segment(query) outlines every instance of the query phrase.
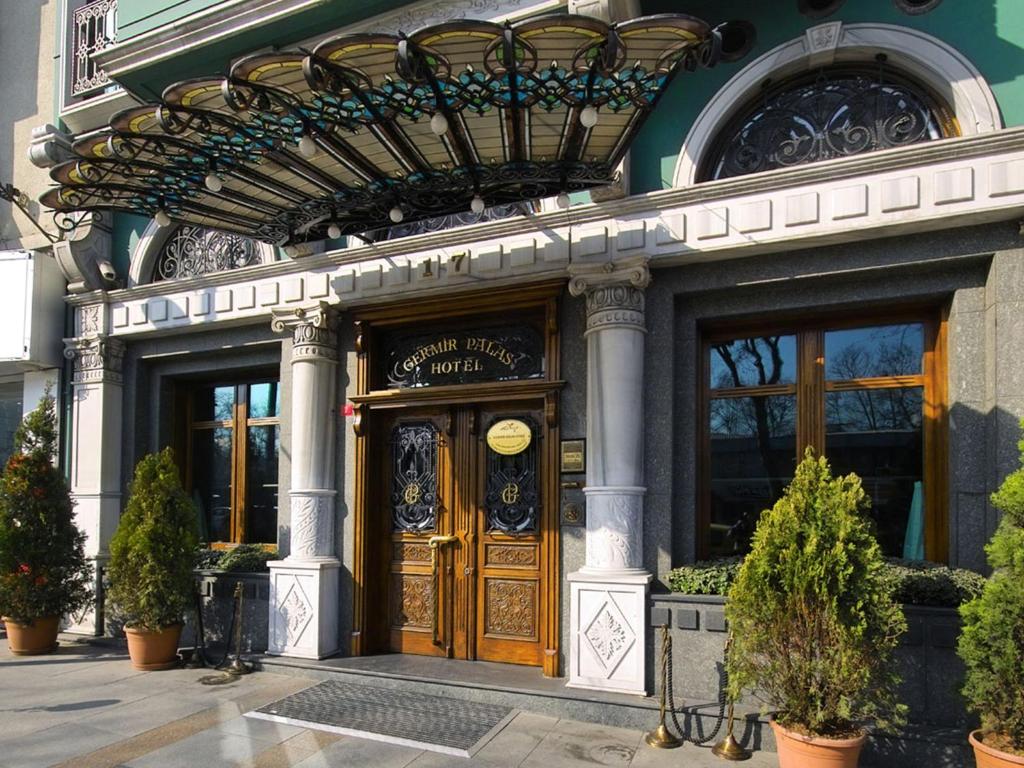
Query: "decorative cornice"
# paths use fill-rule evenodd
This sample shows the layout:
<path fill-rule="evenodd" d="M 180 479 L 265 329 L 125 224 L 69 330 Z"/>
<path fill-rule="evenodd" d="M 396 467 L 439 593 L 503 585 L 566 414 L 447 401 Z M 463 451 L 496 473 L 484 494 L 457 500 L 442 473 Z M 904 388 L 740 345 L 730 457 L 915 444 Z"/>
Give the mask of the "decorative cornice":
<path fill-rule="evenodd" d="M 125 349 L 125 341 L 103 335 L 64 339 L 64 357 L 74 361 L 74 371 L 73 384 L 103 383 L 122 384 L 123 380 L 122 372 Z"/>
<path fill-rule="evenodd" d="M 314 361 L 335 362 L 339 360 L 338 342 L 336 330 L 338 317 L 336 308 L 327 302 L 320 302 L 314 306 L 272 311 L 271 327 L 275 333 L 292 332 L 293 340 L 291 361 Z"/>
<path fill-rule="evenodd" d="M 588 294 L 599 288 L 618 286 L 629 286 L 642 292 L 650 283 L 651 277 L 648 265 L 649 259 L 644 256 L 610 262 L 573 264 L 569 266 L 570 281 L 569 290 L 573 296 Z"/>

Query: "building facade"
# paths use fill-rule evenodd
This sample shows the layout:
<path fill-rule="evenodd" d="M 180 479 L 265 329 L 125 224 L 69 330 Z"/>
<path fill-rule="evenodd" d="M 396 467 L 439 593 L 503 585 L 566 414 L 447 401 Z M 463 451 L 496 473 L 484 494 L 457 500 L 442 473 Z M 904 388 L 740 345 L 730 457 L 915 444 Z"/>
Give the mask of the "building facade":
<path fill-rule="evenodd" d="M 185 84 L 230 69 L 255 77 L 243 58 L 255 52 L 307 49 L 359 31 L 395 34 L 466 17 L 503 23 L 570 11 L 610 21 L 679 10 L 714 24 L 742 18 L 721 35 L 722 61 L 674 79 L 637 135 L 613 183 L 557 206 L 550 196 L 526 206 L 396 225 L 387 233 L 341 235 L 279 247 L 166 214 L 93 213 L 60 247 L 75 320 L 64 352 L 74 363 L 70 467 L 81 520 L 96 534 L 91 554 L 102 564 L 134 463 L 147 452 L 173 445 L 208 542 L 273 544 L 281 557 L 271 565 L 268 652 L 297 658 L 402 653 L 526 664 L 577 687 L 642 694 L 652 691 L 655 657 L 646 613 L 672 566 L 745 551 L 759 512 L 777 499 L 806 447 L 825 452 L 838 472 L 856 471 L 865 481 L 886 555 L 984 569 L 983 547 L 998 520 L 987 498 L 1017 460 L 1018 421 L 1024 414 L 1024 268 L 1020 224 L 1024 201 L 1024 91 L 1021 75 L 1024 11 L 1015 1 L 885 0 L 818 2 L 528 3 L 517 0 L 350 4 L 313 0 L 160 3 L 126 0 L 99 2 L 69 2 L 59 12 L 64 50 L 59 117 L 86 145 L 92 129 L 145 116 L 128 110 L 161 97 L 181 107 Z M 37 139 L 60 160 L 74 147 L 57 129 Z M 223 168 L 210 167 L 205 187 L 219 193 Z"/>

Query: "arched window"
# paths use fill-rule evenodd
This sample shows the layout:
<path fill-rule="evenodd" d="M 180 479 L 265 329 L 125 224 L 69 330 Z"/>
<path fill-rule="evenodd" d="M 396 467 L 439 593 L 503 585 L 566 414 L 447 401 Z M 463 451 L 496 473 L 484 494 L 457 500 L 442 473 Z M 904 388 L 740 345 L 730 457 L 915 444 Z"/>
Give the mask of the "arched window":
<path fill-rule="evenodd" d="M 884 56 L 874 63 L 860 67 L 843 65 L 807 73 L 779 84 L 766 81 L 759 98 L 724 127 L 697 176 L 704 182 L 853 155 L 960 135 L 954 114 L 937 98 L 884 64 Z"/>
<path fill-rule="evenodd" d="M 161 247 L 152 276 L 152 281 L 195 277 L 206 274 L 261 264 L 264 260 L 260 244 L 253 240 L 237 234 L 182 224 L 174 230 Z"/>

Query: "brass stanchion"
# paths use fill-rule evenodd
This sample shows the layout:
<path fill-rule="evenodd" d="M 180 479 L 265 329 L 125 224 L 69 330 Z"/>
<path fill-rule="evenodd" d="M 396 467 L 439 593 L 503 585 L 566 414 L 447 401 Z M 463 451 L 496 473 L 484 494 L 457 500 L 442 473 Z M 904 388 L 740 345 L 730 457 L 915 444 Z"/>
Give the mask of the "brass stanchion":
<path fill-rule="evenodd" d="M 235 647 L 234 657 L 231 663 L 224 670 L 228 675 L 237 676 L 248 674 L 252 671 L 240 658 L 242 637 L 243 603 L 243 592 L 241 582 L 237 582 L 235 587 L 234 596 L 236 602 L 237 620 L 234 627 L 235 631 L 234 643 Z"/>
<path fill-rule="evenodd" d="M 680 747 L 683 743 L 673 735 L 668 729 L 665 722 L 668 675 L 668 667 L 671 655 L 671 638 L 667 624 L 662 624 L 661 629 L 662 644 L 661 665 L 661 686 L 659 724 L 656 728 L 645 735 L 645 742 L 652 747 L 663 749 L 671 749 Z"/>
<path fill-rule="evenodd" d="M 713 747 L 712 752 L 717 756 L 726 760 L 735 761 L 740 761 L 749 759 L 753 756 L 750 751 L 742 747 L 735 739 L 733 735 L 734 717 L 734 704 L 731 700 L 728 707 L 727 724 L 727 732 L 725 738 Z"/>

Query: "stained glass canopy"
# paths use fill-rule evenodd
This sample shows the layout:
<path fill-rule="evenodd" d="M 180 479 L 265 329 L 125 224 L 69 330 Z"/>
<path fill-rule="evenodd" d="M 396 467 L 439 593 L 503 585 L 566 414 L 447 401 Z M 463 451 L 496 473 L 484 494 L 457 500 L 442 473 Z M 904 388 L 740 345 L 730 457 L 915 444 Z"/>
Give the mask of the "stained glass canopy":
<path fill-rule="evenodd" d="M 329 39 L 314 49 L 258 54 L 237 62 L 228 76 L 189 80 L 167 87 L 160 102 L 115 113 L 107 127 L 74 141 L 74 158 L 51 170 L 57 185 L 41 197 L 43 204 L 59 212 L 119 210 L 242 234 L 280 246 L 377 229 L 391 225 L 593 188 L 613 181 L 616 166 L 676 72 L 715 64 L 721 54 L 723 29 L 685 15 L 658 15 L 615 24 L 576 15 L 550 15 L 508 25 L 466 19 L 428 27 L 410 35 L 356 34 Z"/>

